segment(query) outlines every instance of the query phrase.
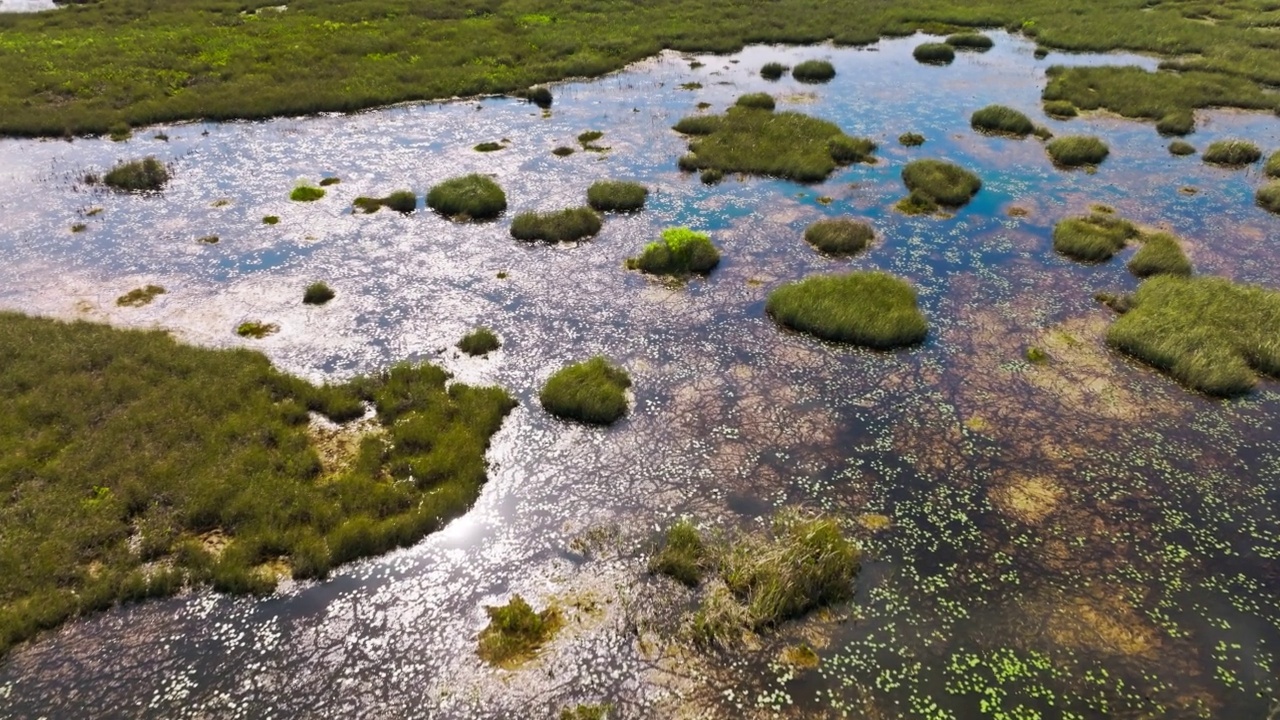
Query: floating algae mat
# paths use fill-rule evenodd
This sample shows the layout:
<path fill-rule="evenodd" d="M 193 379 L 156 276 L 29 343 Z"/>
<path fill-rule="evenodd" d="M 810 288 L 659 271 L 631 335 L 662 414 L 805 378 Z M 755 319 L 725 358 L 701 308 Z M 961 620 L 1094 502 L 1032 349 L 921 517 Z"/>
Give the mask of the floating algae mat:
<path fill-rule="evenodd" d="M 324 582 L 282 582 L 275 595 L 254 599 L 200 591 L 101 612 L 46 633 L 0 658 L 0 717 L 84 717 L 103 713 L 164 717 L 557 717 L 563 707 L 609 703 L 619 717 L 901 717 L 946 718 L 1265 717 L 1277 694 L 1280 645 L 1280 384 L 1267 377 L 1243 397 L 1215 401 L 1106 346 L 1114 312 L 1092 300 L 1094 293 L 1131 294 L 1140 283 L 1126 269 L 1133 243 L 1102 264 L 1077 264 L 1052 250 L 1056 222 L 1107 210 L 1147 231 L 1176 234 L 1196 273 L 1280 289 L 1280 219 L 1253 204 L 1262 175 L 1172 156 L 1152 124 L 1088 114 L 1056 121 L 1040 110 L 1045 68 L 1052 63 L 1154 67 L 1154 59 L 1122 55 L 1034 56 L 1034 45 L 995 31 L 989 53 L 959 53 L 948 67 L 919 65 L 910 54 L 923 37 L 887 40 L 868 48 L 752 47 L 732 56 L 666 54 L 593 82 L 555 84 L 551 111 L 504 97 L 409 105 L 352 115 L 136 129 L 131 140 L 0 141 L 0 308 L 170 330 L 190 343 L 258 348 L 286 371 L 333 382 L 404 360 L 439 362 L 465 384 L 500 384 L 521 402 L 492 441 L 488 482 L 470 513 L 415 546 L 339 568 Z M 760 529 L 784 505 L 840 516 L 863 551 L 853 600 L 765 631 L 728 651 L 698 649 L 686 641 L 689 591 L 644 571 L 659 531 L 685 515 L 707 531 Z M 718 114 L 752 91 L 877 143 L 876 162 L 841 166 L 816 185 L 731 174 L 712 187 L 676 166 L 689 141 L 670 127 L 687 115 Z M 763 311 L 771 290 L 811 275 L 883 270 L 911 283 L 930 328 L 923 344 L 889 352 L 829 343 L 778 327 Z M 598 354 L 627 369 L 628 414 L 607 429 L 559 420 L 542 411 L 537 392 L 555 370 Z M 637 181 L 649 190 L 641 211 L 605 214 L 594 237 L 561 244 L 517 242 L 508 229 L 514 215 L 584 206 L 588 186 L 599 180 Z M 490 608 L 518 595 L 560 619 L 556 633 L 516 669 L 491 668 L 475 654 Z M 1095 171 L 1055 169 L 1040 140 L 981 135 L 968 126 L 972 112 L 993 103 L 1014 108 L 1057 135 L 1097 135 L 1111 151 Z M 976 173 L 983 185 L 967 206 L 921 216 L 897 213 L 903 165 L 915 159 L 942 159 Z M 625 270 L 624 263 L 670 226 L 708 233 L 723 256 L 711 275 L 672 281 Z M 497 220 L 454 222 L 422 206 L 432 185 L 474 172 L 489 176 L 504 190 L 508 209 Z M 1198 117 L 1195 146 L 1233 137 L 1280 149 L 1280 118 L 1216 110 Z M 825 256 L 804 242 L 804 228 L 825 217 L 869 221 L 875 239 L 853 258 Z M 166 164 L 172 177 L 161 193 L 114 193 L 83 178 L 149 155 Z M 830 59 L 838 72 L 825 85 L 759 78 L 764 63 L 795 64 Z M 417 211 L 362 213 L 351 202 L 406 189 L 417 199 Z M 500 351 L 472 358 L 453 346 L 482 325 L 502 338 Z M 290 202 L 291 189 L 327 177 L 342 177 L 313 202 Z M 596 151 L 554 156 L 588 130 L 603 132 Z M 167 290 L 145 305 L 116 305 L 117 297 L 154 284 Z M 302 303 L 305 287 L 321 280 L 336 294 L 322 306 Z M 341 455 L 343 432 L 318 425 L 313 431 Z M 235 334 L 246 321 L 278 327 L 260 339 Z M 929 139 L 917 148 L 895 142 L 907 130 Z M 501 153 L 471 150 L 504 137 Z"/>

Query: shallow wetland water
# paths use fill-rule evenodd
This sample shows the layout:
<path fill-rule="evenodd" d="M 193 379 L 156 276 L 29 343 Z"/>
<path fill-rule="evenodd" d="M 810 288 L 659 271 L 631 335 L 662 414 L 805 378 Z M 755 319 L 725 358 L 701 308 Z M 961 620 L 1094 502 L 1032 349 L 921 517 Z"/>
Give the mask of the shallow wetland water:
<path fill-rule="evenodd" d="M 522 401 L 493 442 L 490 479 L 473 511 L 415 547 L 341 568 L 325 583 L 287 583 L 265 600 L 196 593 L 90 616 L 17 649 L 0 663 L 0 715 L 7 717 L 551 717 L 575 702 L 612 702 L 621 717 L 1264 717 L 1280 686 L 1280 488 L 1280 385 L 1269 379 L 1242 400 L 1213 401 L 1105 348 L 1102 337 L 1113 316 L 1092 294 L 1137 287 L 1120 258 L 1096 267 L 1055 256 L 1049 234 L 1055 221 L 1105 203 L 1130 220 L 1178 233 L 1197 272 L 1280 288 L 1280 219 L 1252 205 L 1261 170 L 1224 170 L 1170 155 L 1152 125 L 1097 115 L 1055 122 L 1039 111 L 1044 68 L 1053 63 L 1156 65 L 1152 58 L 1113 55 L 1033 57 L 1033 44 L 995 32 L 996 48 L 935 68 L 911 60 L 921 35 L 860 49 L 752 47 L 732 56 L 661 56 L 600 80 L 557 84 L 551 113 L 504 97 L 415 105 L 351 115 L 149 128 L 127 141 L 0 141 L 0 308 L 138 327 L 161 326 L 196 344 L 258 347 L 283 368 L 315 379 L 341 378 L 405 359 L 432 359 L 468 382 L 501 383 Z M 673 638 L 685 592 L 642 573 L 656 531 L 683 514 L 711 527 L 748 526 L 793 503 L 849 517 L 867 554 L 854 603 L 785 627 L 731 655 L 697 653 Z M 675 168 L 687 142 L 669 127 L 704 101 L 715 113 L 752 90 L 879 142 L 878 164 L 843 167 L 817 186 L 734 176 L 713 187 Z M 932 329 L 924 346 L 888 354 L 832 345 L 780 330 L 762 313 L 766 293 L 783 281 L 854 268 L 887 269 L 915 283 Z M 539 409 L 536 389 L 556 368 L 599 352 L 631 369 L 636 399 L 630 416 L 607 430 L 556 422 Z M 594 179 L 638 179 L 652 190 L 643 213 L 609 216 L 596 239 L 563 247 L 517 243 L 506 231 L 513 213 L 580 205 Z M 488 669 L 473 653 L 486 606 L 516 593 L 567 609 L 567 629 L 537 658 L 517 671 Z M 455 225 L 429 212 L 351 214 L 352 198 L 429 185 L 468 171 L 494 174 L 511 205 L 499 222 Z M 1055 170 L 1038 140 L 985 137 L 968 129 L 969 113 L 992 102 L 1015 106 L 1058 134 L 1099 134 L 1113 151 L 1095 173 Z M 670 224 L 708 231 L 725 256 L 710 278 L 673 286 L 624 270 L 623 262 Z M 906 160 L 948 158 L 980 174 L 984 189 L 953 217 L 906 217 L 894 211 Z M 82 184 L 82 176 L 149 153 L 172 165 L 174 180 L 159 197 L 121 196 Z M 814 219 L 849 214 L 871 220 L 879 237 L 854 260 L 825 259 L 800 239 Z M 1199 114 L 1193 145 L 1233 136 L 1280 149 L 1280 118 L 1216 110 Z M 821 86 L 758 78 L 761 64 L 828 57 L 839 75 Z M 486 360 L 463 357 L 451 345 L 481 323 L 500 334 L 504 347 Z M 818 650 L 819 668 L 797 672 L 777 660 L 783 647 L 804 640 Z M 143 309 L 116 307 L 119 294 L 153 282 L 169 290 Z M 551 153 L 586 130 L 603 130 L 602 152 Z M 291 203 L 292 186 L 339 176 L 319 202 Z M 325 279 L 338 296 L 321 309 L 300 304 L 303 287 Z M 246 319 L 279 323 L 280 333 L 252 341 L 233 332 Z M 908 130 L 925 135 L 924 146 L 904 149 L 895 139 Z M 506 150 L 480 154 L 472 145 L 506 138 Z M 1024 359 L 1032 345 L 1049 353 L 1045 366 Z"/>

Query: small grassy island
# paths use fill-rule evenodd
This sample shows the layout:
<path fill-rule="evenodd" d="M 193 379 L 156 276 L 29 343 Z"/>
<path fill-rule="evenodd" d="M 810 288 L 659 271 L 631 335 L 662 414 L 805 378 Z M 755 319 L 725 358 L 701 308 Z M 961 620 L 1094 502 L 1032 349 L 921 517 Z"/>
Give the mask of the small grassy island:
<path fill-rule="evenodd" d="M 761 77 L 767 80 L 775 81 L 780 79 L 785 73 L 789 71 L 789 67 L 779 62 L 770 62 L 763 65 L 760 71 Z"/>
<path fill-rule="evenodd" d="M 483 356 L 500 348 L 501 342 L 495 333 L 487 327 L 479 327 L 467 334 L 458 342 L 457 346 L 463 353 L 475 357 Z"/>
<path fill-rule="evenodd" d="M 361 196 L 352 201 L 355 208 L 366 214 L 374 213 L 385 207 L 404 214 L 412 213 L 417 207 L 417 197 L 411 190 L 398 190 L 382 198 Z"/>
<path fill-rule="evenodd" d="M 1182 276 L 1189 276 L 1192 271 L 1192 265 L 1182 250 L 1178 238 L 1168 233 L 1159 232 L 1140 236 L 1142 244 L 1126 266 L 1132 274 L 1141 278 L 1164 274 Z"/>
<path fill-rule="evenodd" d="M 324 189 L 303 184 L 296 187 L 291 191 L 290 199 L 297 202 L 314 202 L 324 197 L 326 193 Z"/>
<path fill-rule="evenodd" d="M 976 175 L 955 164 L 944 161 L 931 159 L 914 160 L 904 167 L 901 174 L 903 181 L 913 198 L 920 196 L 934 204 L 954 208 L 967 204 L 982 187 L 982 182 Z"/>
<path fill-rule="evenodd" d="M 589 424 L 610 425 L 627 413 L 627 401 L 625 392 L 631 385 L 631 380 L 627 372 L 601 356 L 595 356 L 589 360 L 564 367 L 549 378 L 540 392 L 540 402 L 546 411 L 556 416 Z"/>
<path fill-rule="evenodd" d="M 514 218 L 509 232 L 514 238 L 524 241 L 539 241 L 551 243 L 576 241 L 595 236 L 601 229 L 603 224 L 600 216 L 591 207 L 579 207 L 543 213 L 533 212 L 520 213 Z"/>
<path fill-rule="evenodd" d="M 1205 163 L 1235 168 L 1243 167 L 1256 162 L 1262 157 L 1262 153 L 1256 144 L 1243 140 L 1220 140 L 1208 144 L 1201 157 Z"/>
<path fill-rule="evenodd" d="M 480 174 L 471 174 L 447 180 L 431 188 L 426 199 L 427 206 L 436 212 L 456 221 L 494 219 L 506 210 L 507 202 L 505 193 L 499 185 L 488 177 Z"/>
<path fill-rule="evenodd" d="M 304 291 L 302 303 L 310 305 L 324 305 L 333 299 L 336 295 L 333 289 L 326 283 L 322 281 L 317 281 L 308 285 Z"/>
<path fill-rule="evenodd" d="M 799 63 L 792 69 L 792 77 L 801 83 L 821 83 L 826 82 L 835 77 L 836 73 L 834 66 L 829 61 L 821 60 L 807 60 Z"/>
<path fill-rule="evenodd" d="M 994 41 L 989 37 L 983 34 L 975 32 L 964 32 L 950 35 L 946 37 L 945 43 L 957 50 L 983 52 L 990 49 L 994 46 Z"/>
<path fill-rule="evenodd" d="M 841 275 L 816 276 L 783 285 L 769 294 L 765 311 L 780 324 L 822 339 L 859 345 L 879 349 L 887 349 L 918 344 L 927 337 L 928 323 L 918 307 L 916 293 L 908 283 L 887 273 L 872 271 L 859 271 Z"/>
<path fill-rule="evenodd" d="M 563 622 L 559 612 L 554 606 L 537 613 L 523 597 L 517 594 L 512 597 L 506 605 L 485 607 L 491 623 L 479 634 L 477 654 L 489 664 L 505 667 L 513 667 L 536 654 L 539 649 L 552 638 Z"/>
<path fill-rule="evenodd" d="M 1064 219 L 1056 224 L 1053 233 L 1053 246 L 1055 251 L 1076 261 L 1096 263 L 1108 260 L 1125 247 L 1128 241 L 1139 236 L 1139 231 L 1133 224 L 1125 220 L 1106 213 L 1095 213 L 1086 217 Z"/>
<path fill-rule="evenodd" d="M 1046 151 L 1055 165 L 1066 168 L 1071 168 L 1097 165 L 1104 161 L 1109 155 L 1109 147 L 1100 139 L 1093 136 L 1065 136 L 1051 141 L 1045 147 Z"/>
<path fill-rule="evenodd" d="M 162 190 L 171 177 L 166 166 L 152 156 L 141 160 L 125 162 L 116 165 L 103 176 L 102 180 L 105 185 L 118 190 L 129 192 L 154 192 Z"/>
<path fill-rule="evenodd" d="M 1255 201 L 1258 206 L 1272 213 L 1280 214 L 1280 181 L 1272 181 L 1257 190 L 1255 197 Z"/>
<path fill-rule="evenodd" d="M 719 263 L 720 253 L 711 242 L 708 235 L 682 227 L 666 228 L 659 239 L 646 245 L 640 256 L 628 259 L 626 264 L 629 269 L 637 269 L 650 274 L 670 275 L 707 274 Z"/>
<path fill-rule="evenodd" d="M 645 186 L 638 183 L 626 181 L 597 181 L 588 188 L 587 195 L 587 200 L 590 207 L 600 212 L 634 212 L 643 208 L 649 192 Z"/>
<path fill-rule="evenodd" d="M 932 65 L 947 65 L 955 60 L 955 50 L 951 45 L 944 43 L 925 43 L 916 47 L 913 52 L 913 57 L 920 63 Z"/>
<path fill-rule="evenodd" d="M 764 109 L 734 106 L 723 115 L 701 115 L 685 117 L 674 126 L 675 131 L 692 136 L 688 154 L 680 158 L 680 168 L 687 171 L 717 170 L 723 173 L 741 173 L 779 177 L 800 182 L 816 182 L 826 179 L 838 165 L 864 161 L 876 150 L 875 142 L 848 136 L 836 124 L 791 111 L 774 112 Z"/>
<path fill-rule="evenodd" d="M 851 256 L 863 251 L 874 238 L 876 234 L 870 224 L 863 221 L 846 218 L 834 218 L 816 221 L 805 229 L 804 240 L 823 253 L 834 256 Z"/>
<path fill-rule="evenodd" d="M 1182 140 L 1174 140 L 1168 145 L 1168 150 L 1172 155 L 1179 156 L 1186 156 L 1195 154 L 1196 150 L 1194 146 L 1187 142 Z"/>
<path fill-rule="evenodd" d="M 1035 128 L 1030 118 L 1018 110 L 1001 105 L 989 105 L 973 113 L 970 120 L 971 127 L 981 132 L 1019 137 L 1025 137 L 1033 133 Z"/>
<path fill-rule="evenodd" d="M 1161 275 L 1144 281 L 1132 298 L 1129 310 L 1114 321 L 1107 333 L 1107 343 L 1113 347 L 1147 362 L 1192 388 L 1213 396 L 1232 396 L 1249 392 L 1256 384 L 1258 374 L 1280 377 L 1280 292 L 1214 277 L 1187 278 L 1170 275 Z"/>

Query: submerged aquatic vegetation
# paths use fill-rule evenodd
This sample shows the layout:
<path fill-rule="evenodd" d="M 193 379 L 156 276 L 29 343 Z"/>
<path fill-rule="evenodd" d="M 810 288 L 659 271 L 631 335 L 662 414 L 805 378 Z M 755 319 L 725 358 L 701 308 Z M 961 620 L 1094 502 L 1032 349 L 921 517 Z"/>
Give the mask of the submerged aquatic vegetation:
<path fill-rule="evenodd" d="M 974 32 L 964 32 L 950 35 L 946 37 L 945 42 L 948 45 L 958 50 L 962 50 L 985 51 L 993 47 L 994 43 L 990 37 L 980 33 Z"/>
<path fill-rule="evenodd" d="M 353 205 L 364 213 L 368 214 L 377 212 L 380 208 L 385 207 L 405 214 L 412 213 L 417 207 L 417 197 L 411 190 L 398 190 L 382 198 L 359 196 L 353 201 Z"/>
<path fill-rule="evenodd" d="M 971 127 L 978 131 L 1024 137 L 1036 130 L 1031 120 L 1023 113 L 1015 109 L 1001 105 L 990 105 L 972 113 L 970 120 Z"/>
<path fill-rule="evenodd" d="M 674 127 L 678 132 L 694 136 L 689 143 L 689 154 L 680 158 L 680 168 L 687 171 L 715 169 L 727 174 L 733 172 L 780 177 L 801 182 L 815 182 L 825 179 L 839 163 L 863 161 L 875 148 L 873 141 L 846 136 L 835 124 L 792 111 L 777 112 L 736 106 L 719 116 L 700 115 L 683 118 Z"/>
<path fill-rule="evenodd" d="M 587 202 L 594 209 L 601 212 L 633 212 L 642 209 L 647 199 L 648 190 L 643 184 L 627 181 L 596 181 L 587 189 Z"/>
<path fill-rule="evenodd" d="M 1258 206 L 1273 213 L 1280 214 L 1280 181 L 1272 181 L 1257 190 L 1255 197 L 1255 201 Z"/>
<path fill-rule="evenodd" d="M 779 80 L 789 69 L 789 67 L 778 62 L 769 62 L 762 66 L 760 73 L 761 77 L 767 80 Z"/>
<path fill-rule="evenodd" d="M 117 190 L 137 192 L 161 191 L 170 178 L 169 170 L 154 157 L 148 157 L 141 160 L 118 163 L 102 177 L 102 183 Z"/>
<path fill-rule="evenodd" d="M 1096 213 L 1087 217 L 1065 219 L 1056 224 L 1053 233 L 1053 244 L 1054 250 L 1072 259 L 1083 262 L 1102 262 L 1108 260 L 1123 248 L 1129 240 L 1138 237 L 1139 232 L 1132 223 L 1105 213 Z"/>
<path fill-rule="evenodd" d="M 829 61 L 813 59 L 800 62 L 792 68 L 792 77 L 801 83 L 820 83 L 828 81 L 834 77 L 836 73 L 834 66 Z"/>
<path fill-rule="evenodd" d="M 301 202 L 311 202 L 319 200 L 325 196 L 326 191 L 320 188 L 303 185 L 299 185 L 292 190 L 290 196 L 290 200 Z"/>
<path fill-rule="evenodd" d="M 140 307 L 151 303 L 157 296 L 166 292 L 164 287 L 150 284 L 142 288 L 136 288 L 121 296 L 116 301 L 116 305 L 124 307 Z"/>
<path fill-rule="evenodd" d="M 783 285 L 769 294 L 765 311 L 781 325 L 827 340 L 850 343 L 880 349 L 914 345 L 924 340 L 928 331 L 928 323 L 918 307 L 916 293 L 908 283 L 887 273 L 872 271 L 859 271 L 846 274 L 815 276 Z"/>
<path fill-rule="evenodd" d="M 464 353 L 471 356 L 483 356 L 500 348 L 502 343 L 492 330 L 486 327 L 479 327 L 465 335 L 456 346 Z"/>
<path fill-rule="evenodd" d="M 427 206 L 438 213 L 454 220 L 486 220 L 495 218 L 507 208 L 506 194 L 499 185 L 488 177 L 480 174 L 471 174 L 444 181 L 432 187 L 427 195 L 426 202 Z"/>
<path fill-rule="evenodd" d="M 1202 160 L 1206 163 L 1231 167 L 1240 167 L 1257 162 L 1262 156 L 1260 149 L 1254 143 L 1243 140 L 1219 140 L 1209 144 L 1202 154 Z"/>
<path fill-rule="evenodd" d="M 1109 148 L 1100 138 L 1093 136 L 1066 136 L 1051 141 L 1045 147 L 1046 151 L 1055 164 L 1062 167 L 1072 167 L 1091 166 L 1099 164 L 1109 155 Z"/>
<path fill-rule="evenodd" d="M 741 96 L 735 101 L 735 105 L 742 107 L 769 110 L 774 110 L 776 105 L 774 98 L 769 94 L 761 92 L 755 93 L 748 93 Z"/>
<path fill-rule="evenodd" d="M 613 364 L 602 356 L 596 356 L 585 361 L 567 366 L 559 370 L 550 377 L 541 389 L 539 397 L 541 405 L 547 412 L 562 418 L 590 424 L 610 425 L 627 413 L 627 402 L 625 392 L 632 384 L 627 371 Z"/>
<path fill-rule="evenodd" d="M 627 259 L 627 267 L 648 273 L 670 275 L 707 274 L 719 263 L 720 255 L 707 234 L 694 231 L 685 226 L 664 229 L 659 240 L 646 245 L 639 257 Z"/>
<path fill-rule="evenodd" d="M 509 233 L 515 238 L 522 241 L 565 242 L 580 240 L 596 235 L 602 227 L 602 220 L 599 214 L 589 207 L 580 207 L 542 213 L 528 212 L 518 214 L 513 220 Z"/>
<path fill-rule="evenodd" d="M 901 173 L 904 184 L 913 194 L 918 192 L 929 198 L 937 204 L 949 207 L 959 207 L 967 204 L 982 187 L 982 182 L 976 175 L 952 163 L 931 159 L 910 161 L 903 169 Z"/>
<path fill-rule="evenodd" d="M 547 642 L 551 639 L 563 623 L 559 612 L 553 605 L 540 612 L 535 612 L 525 599 L 518 594 L 512 597 L 506 605 L 485 607 L 491 621 L 479 635 L 477 655 L 493 665 L 511 665 L 534 655 Z"/>
<path fill-rule="evenodd" d="M 1170 154 L 1177 156 L 1185 156 L 1195 154 L 1196 150 L 1191 144 L 1181 140 L 1173 140 L 1168 147 Z"/>
<path fill-rule="evenodd" d="M 1211 395 L 1230 396 L 1248 392 L 1256 385 L 1257 373 L 1280 377 L 1280 292 L 1215 277 L 1186 278 L 1170 275 L 1161 275 L 1144 281 L 1132 298 L 1132 308 L 1116 320 L 1107 332 L 1107 344 L 1165 371 L 1186 385 Z"/>
<path fill-rule="evenodd" d="M 944 43 L 926 43 L 918 46 L 913 50 L 913 56 L 919 63 L 937 65 L 948 65 L 955 59 L 955 50 L 951 45 Z"/>
<path fill-rule="evenodd" d="M 847 256 L 859 253 L 874 239 L 875 234 L 870 224 L 863 221 L 846 218 L 834 218 L 816 221 L 805 229 L 804 238 L 808 243 L 824 253 L 837 256 Z"/>
<path fill-rule="evenodd" d="M 1078 116 L 1077 107 L 1069 101 L 1063 100 L 1046 100 L 1043 104 L 1044 111 L 1048 116 L 1059 119 L 1066 119 Z"/>
<path fill-rule="evenodd" d="M 335 297 L 336 293 L 324 281 L 317 281 L 308 285 L 304 291 L 302 303 L 312 305 L 324 305 Z"/>
<path fill-rule="evenodd" d="M 1139 236 L 1143 244 L 1127 264 L 1129 271 L 1137 277 L 1144 278 L 1160 274 L 1187 276 L 1192 272 L 1191 264 L 1184 254 L 1176 237 L 1168 233 L 1161 232 Z"/>

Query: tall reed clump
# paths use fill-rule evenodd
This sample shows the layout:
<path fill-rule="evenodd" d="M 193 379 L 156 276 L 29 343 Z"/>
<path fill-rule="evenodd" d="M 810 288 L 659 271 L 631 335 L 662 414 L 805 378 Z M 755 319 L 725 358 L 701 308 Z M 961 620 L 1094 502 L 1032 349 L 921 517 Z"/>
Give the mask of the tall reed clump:
<path fill-rule="evenodd" d="M 491 179 L 481 174 L 471 174 L 447 180 L 432 187 L 427 195 L 426 202 L 428 207 L 440 214 L 455 220 L 489 220 L 497 217 L 508 207 L 505 193 L 499 185 Z"/>
<path fill-rule="evenodd" d="M 613 364 L 602 356 L 595 356 L 585 361 L 564 367 L 552 375 L 544 385 L 539 395 L 540 403 L 546 411 L 556 416 L 589 424 L 608 425 L 622 417 L 627 412 L 627 402 L 625 392 L 631 385 L 630 375 L 625 370 Z"/>
<path fill-rule="evenodd" d="M 602 227 L 602 218 L 589 206 L 542 213 L 534 212 L 520 213 L 514 218 L 509 232 L 514 238 L 524 241 L 541 241 L 550 243 L 576 241 L 596 235 Z"/>
<path fill-rule="evenodd" d="M 971 116 L 970 123 L 975 130 L 982 132 L 1022 137 L 1029 135 L 1034 132 L 1035 128 L 1030 118 L 1020 111 L 1001 105 L 990 105 L 974 112 Z"/>
<path fill-rule="evenodd" d="M 719 263 L 720 254 L 705 233 L 697 232 L 684 226 L 664 229 L 659 240 L 650 243 L 645 246 L 640 256 L 628 259 L 626 264 L 629 269 L 638 269 L 645 273 L 669 275 L 707 274 Z"/>
<path fill-rule="evenodd" d="M 1257 162 L 1262 156 L 1261 150 L 1254 143 L 1243 140 L 1219 140 L 1209 144 L 1202 154 L 1202 160 L 1206 163 L 1229 167 L 1241 167 Z"/>
<path fill-rule="evenodd" d="M 1087 166 L 1096 166 L 1105 160 L 1109 154 L 1109 148 L 1102 140 L 1094 136 L 1066 136 L 1052 140 L 1045 147 L 1046 151 L 1056 165 L 1067 168 Z"/>
<path fill-rule="evenodd" d="M 600 212 L 633 212 L 642 209 L 647 199 L 648 189 L 643 185 L 635 182 L 623 181 L 597 181 L 588 188 L 587 195 L 588 204 L 594 209 Z"/>
<path fill-rule="evenodd" d="M 1192 388 L 1213 396 L 1232 396 L 1249 392 L 1256 384 L 1258 374 L 1280 377 L 1280 292 L 1215 277 L 1186 278 L 1174 275 L 1160 275 L 1144 281 L 1133 296 L 1130 309 L 1113 323 L 1106 334 L 1109 345 L 1152 365 Z"/>
<path fill-rule="evenodd" d="M 903 167 L 901 176 L 906 187 L 913 194 L 920 193 L 939 205 L 950 207 L 960 207 L 968 203 L 982 187 L 982 182 L 975 174 L 955 164 L 935 159 L 914 160 Z"/>
<path fill-rule="evenodd" d="M 1128 241 L 1139 236 L 1139 231 L 1132 223 L 1106 213 L 1095 213 L 1086 217 L 1064 219 L 1055 226 L 1053 233 L 1053 246 L 1055 251 L 1077 261 L 1096 263 L 1108 260 L 1125 247 Z"/>
<path fill-rule="evenodd" d="M 908 283 L 887 273 L 875 271 L 858 271 L 847 274 L 815 276 L 783 285 L 770 293 L 766 303 L 766 313 L 782 325 L 823 339 L 881 349 L 887 349 L 918 344 L 927 337 L 928 323 L 918 307 L 916 293 Z"/>
<path fill-rule="evenodd" d="M 823 253 L 834 256 L 851 256 L 863 251 L 875 237 L 874 231 L 869 223 L 848 218 L 832 218 L 817 221 L 807 227 L 804 233 L 804 240 Z"/>
<path fill-rule="evenodd" d="M 141 160 L 122 162 L 115 166 L 103 176 L 102 180 L 104 184 L 115 189 L 130 192 L 152 192 L 161 191 L 170 178 L 169 170 L 154 157 L 148 157 Z"/>

